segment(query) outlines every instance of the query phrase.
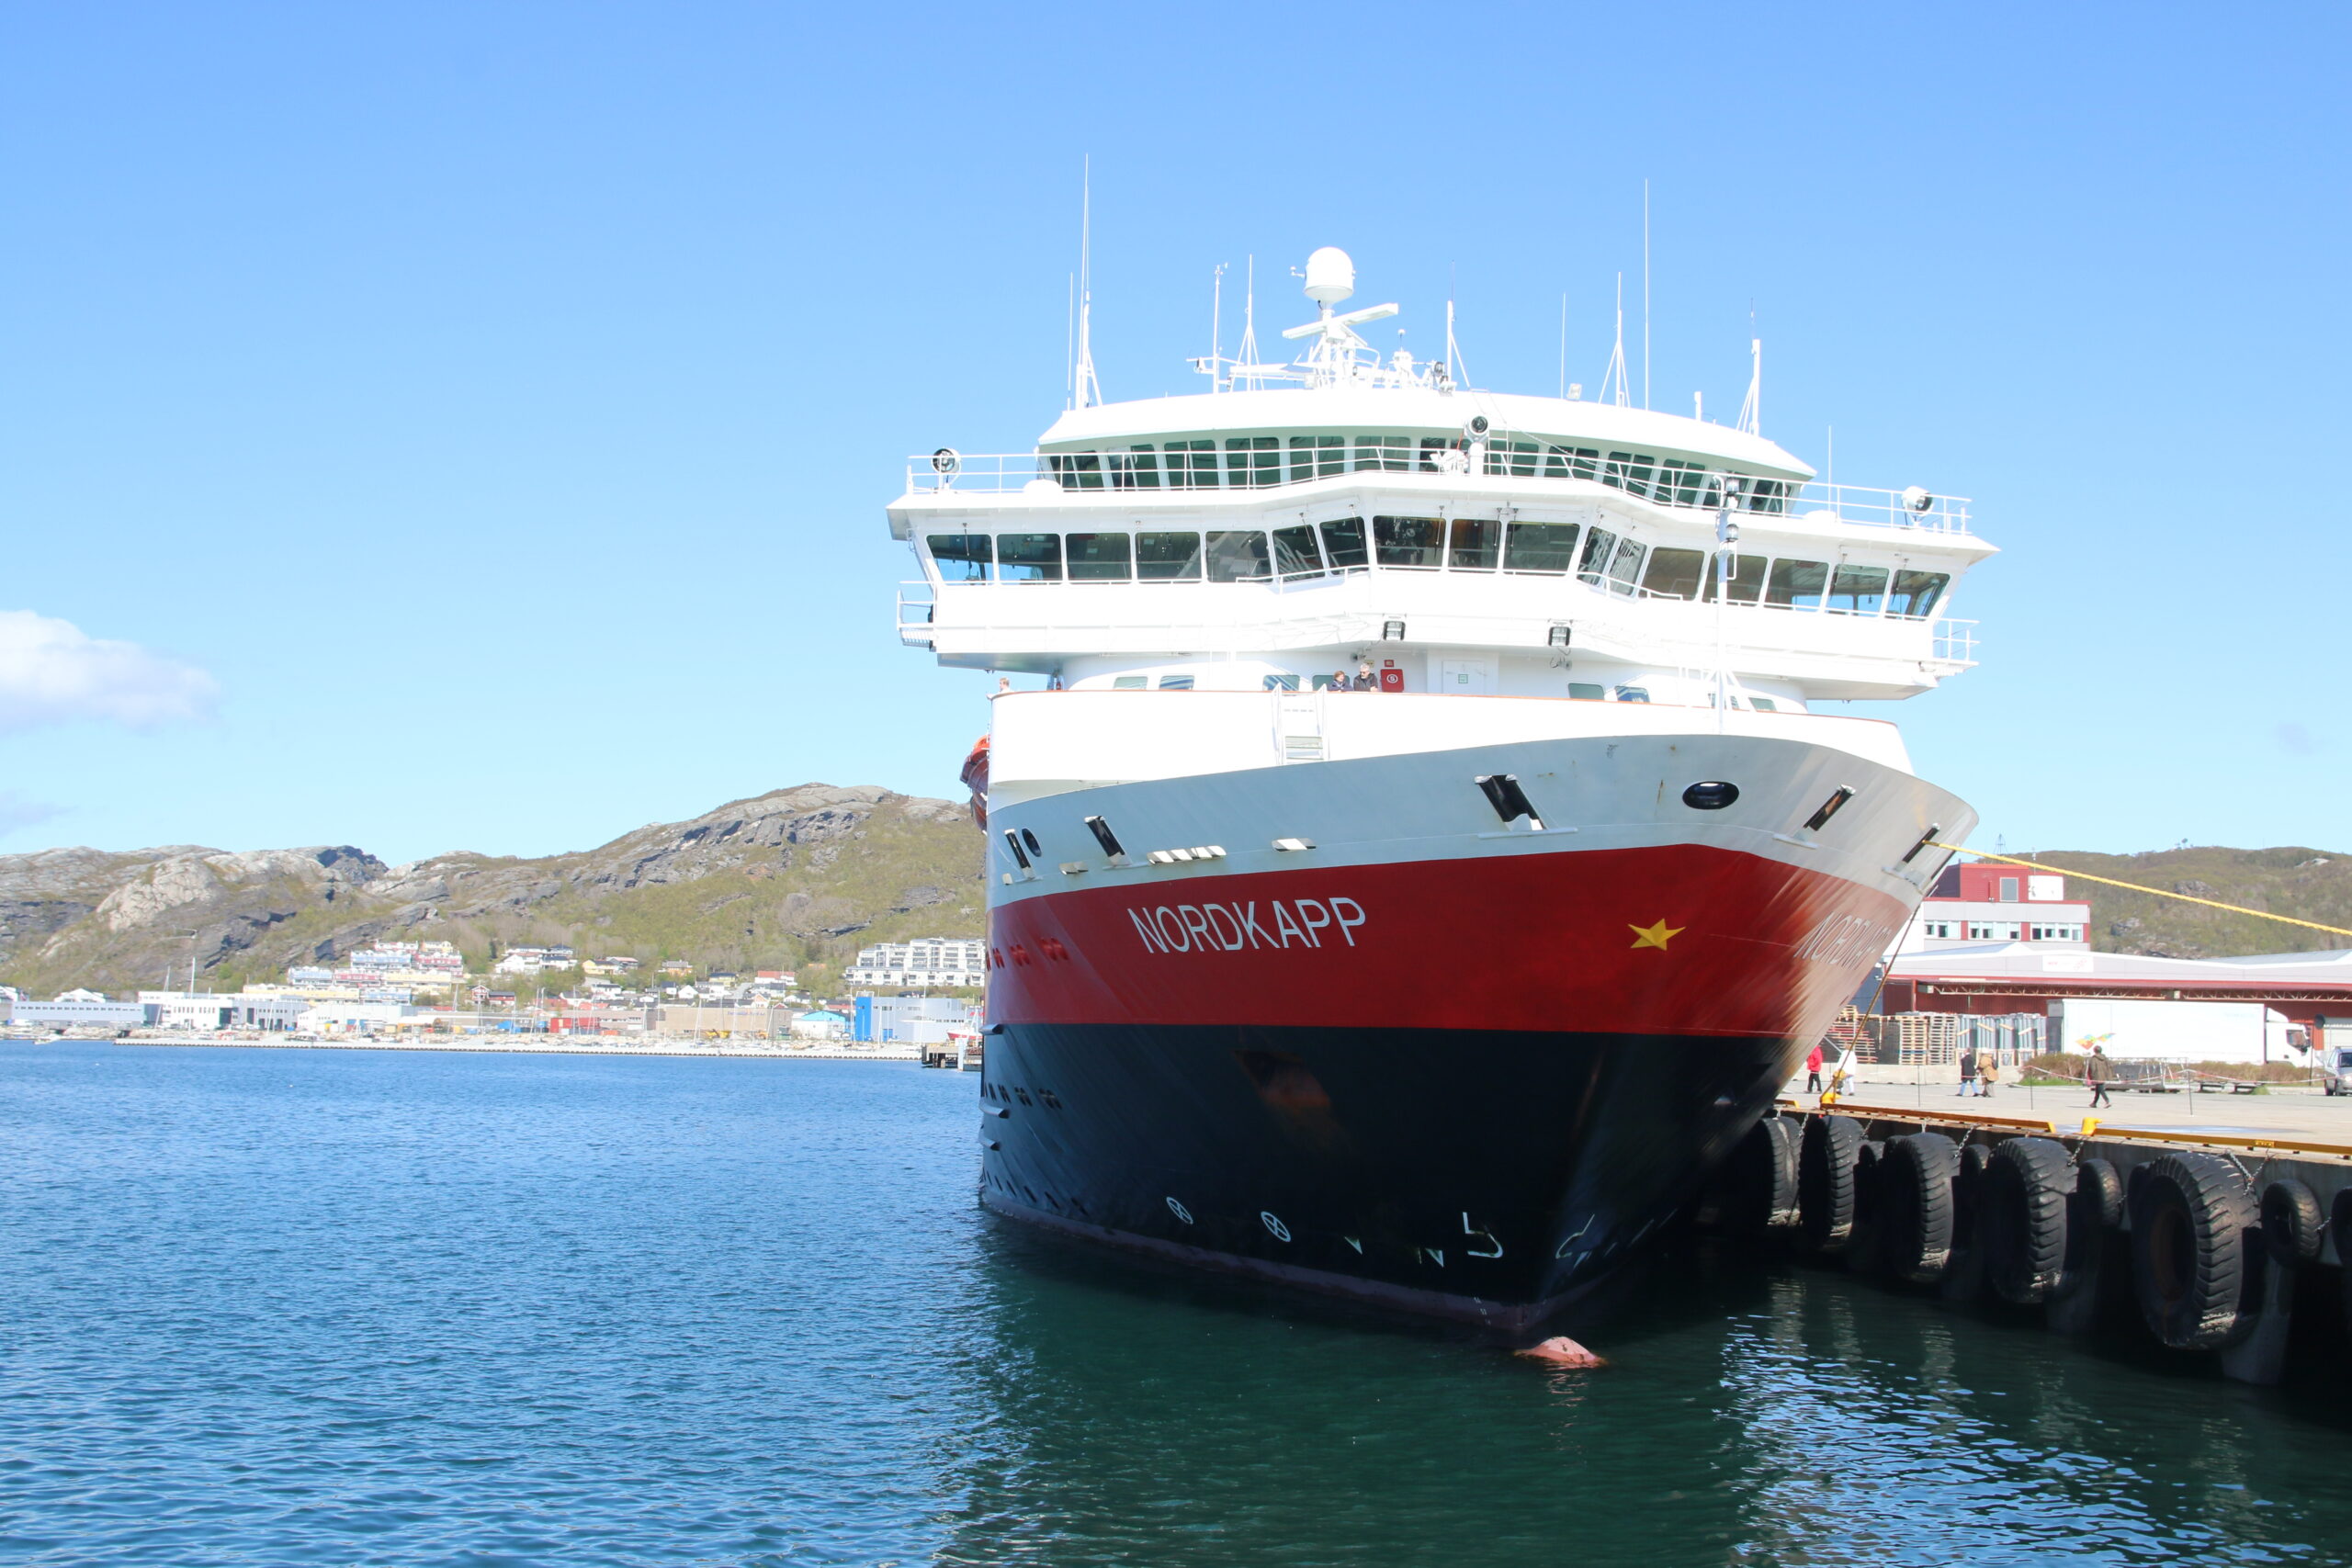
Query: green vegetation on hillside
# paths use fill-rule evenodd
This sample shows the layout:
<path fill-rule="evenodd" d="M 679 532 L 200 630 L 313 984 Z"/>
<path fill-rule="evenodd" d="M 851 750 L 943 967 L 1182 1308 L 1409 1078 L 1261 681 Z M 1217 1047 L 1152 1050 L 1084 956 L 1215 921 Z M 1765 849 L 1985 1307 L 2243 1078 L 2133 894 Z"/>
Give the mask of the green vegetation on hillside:
<path fill-rule="evenodd" d="M 2082 872 L 2207 899 L 2352 930 L 2352 854 L 2301 847 L 2280 847 L 2259 850 L 2195 847 L 2120 856 L 2075 852 L 2045 852 L 2031 858 L 2055 870 Z M 2075 879 L 2068 882 L 2069 896 L 2092 903 L 2091 943 L 2097 950 L 2188 958 L 2352 949 L 2352 939 L 2290 924 Z"/>

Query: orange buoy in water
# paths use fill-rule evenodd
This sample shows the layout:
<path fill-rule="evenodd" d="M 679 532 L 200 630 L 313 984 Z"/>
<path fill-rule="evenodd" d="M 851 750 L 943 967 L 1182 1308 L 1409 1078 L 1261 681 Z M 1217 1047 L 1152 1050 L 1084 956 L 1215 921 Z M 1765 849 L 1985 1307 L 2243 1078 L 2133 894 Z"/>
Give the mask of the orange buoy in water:
<path fill-rule="evenodd" d="M 1566 1336 L 1555 1336 L 1537 1344 L 1516 1351 L 1517 1356 L 1544 1362 L 1560 1368 L 1594 1369 L 1607 1366 L 1606 1360 Z"/>

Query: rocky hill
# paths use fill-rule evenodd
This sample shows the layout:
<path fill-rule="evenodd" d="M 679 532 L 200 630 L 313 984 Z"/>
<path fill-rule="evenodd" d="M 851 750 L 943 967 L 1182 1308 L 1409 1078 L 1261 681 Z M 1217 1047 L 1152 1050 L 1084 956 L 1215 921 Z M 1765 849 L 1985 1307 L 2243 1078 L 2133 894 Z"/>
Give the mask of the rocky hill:
<path fill-rule="evenodd" d="M 2072 870 L 2352 930 L 2352 854 L 2301 847 L 2247 850 L 2199 847 L 2120 856 L 2072 852 L 2041 852 L 2032 858 L 2059 871 Z M 2092 943 L 2097 950 L 2191 958 L 2352 948 L 2352 939 L 2078 880 L 2069 883 L 2069 897 L 2088 898 L 2093 908 Z"/>
<path fill-rule="evenodd" d="M 796 968 L 809 986 L 825 987 L 861 944 L 916 936 L 983 933 L 982 843 L 963 807 L 879 789 L 810 784 L 731 804 L 687 822 L 648 826 L 592 851 L 530 860 L 455 852 L 392 867 L 350 845 L 230 853 L 190 845 L 118 852 L 65 848 L 0 858 L 0 980 L 42 994 L 77 984 L 118 993 L 161 986 L 168 970 L 184 984 L 192 960 L 199 981 L 220 988 L 280 976 L 288 964 L 330 959 L 379 938 L 453 941 L 479 969 L 492 945 L 568 943 L 584 954 L 689 959 L 710 969 Z"/>

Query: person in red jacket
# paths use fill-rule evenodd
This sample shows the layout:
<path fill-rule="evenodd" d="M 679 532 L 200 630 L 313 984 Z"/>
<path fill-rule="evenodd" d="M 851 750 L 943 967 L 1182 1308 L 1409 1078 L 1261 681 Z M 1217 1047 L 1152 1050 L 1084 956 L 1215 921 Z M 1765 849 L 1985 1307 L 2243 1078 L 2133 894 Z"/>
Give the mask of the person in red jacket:
<path fill-rule="evenodd" d="M 1821 1071 L 1824 1062 L 1824 1050 L 1817 1042 L 1805 1059 L 1807 1077 L 1806 1092 L 1817 1093 L 1822 1089 Z"/>

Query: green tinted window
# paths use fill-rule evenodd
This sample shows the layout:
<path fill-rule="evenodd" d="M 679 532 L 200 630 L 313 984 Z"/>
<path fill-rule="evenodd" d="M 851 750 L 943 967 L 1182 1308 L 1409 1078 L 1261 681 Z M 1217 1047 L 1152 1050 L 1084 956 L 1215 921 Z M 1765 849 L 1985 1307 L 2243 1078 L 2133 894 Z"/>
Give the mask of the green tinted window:
<path fill-rule="evenodd" d="M 1273 436 L 1229 437 L 1226 443 L 1227 484 L 1233 488 L 1272 486 L 1283 481 L 1279 438 Z"/>
<path fill-rule="evenodd" d="M 1399 435 L 1358 435 L 1355 442 L 1355 468 L 1402 471 L 1408 467 L 1408 443 L 1406 437 Z"/>
<path fill-rule="evenodd" d="M 1255 530 L 1211 531 L 1207 536 L 1208 578 L 1213 582 L 1231 582 L 1264 581 L 1270 576 L 1266 535 Z"/>
<path fill-rule="evenodd" d="M 1499 553 L 1501 526 L 1498 520 L 1475 519 L 1455 519 L 1451 523 L 1448 565 L 1453 570 L 1492 570 L 1496 569 Z"/>
<path fill-rule="evenodd" d="M 1824 562 L 1780 559 L 1772 564 L 1765 601 L 1766 604 L 1788 607 L 1815 607 L 1819 605 L 1827 585 L 1828 569 Z"/>
<path fill-rule="evenodd" d="M 1877 615 L 1884 603 L 1889 571 L 1886 568 L 1839 565 L 1833 575 L 1827 607 L 1842 613 Z"/>
<path fill-rule="evenodd" d="M 1137 577 L 1144 581 L 1198 581 L 1202 576 L 1201 535 L 1189 532 L 1148 532 L 1136 535 L 1136 557 Z"/>
<path fill-rule="evenodd" d="M 1726 570 L 1719 569 L 1716 558 L 1711 556 L 1705 571 L 1701 598 L 1711 603 L 1715 598 L 1718 571 L 1724 570 L 1726 591 L 1724 596 L 1727 603 L 1754 604 L 1758 602 L 1766 580 L 1768 558 L 1761 556 L 1734 555 L 1729 558 Z"/>
<path fill-rule="evenodd" d="M 1570 682 L 1567 688 L 1569 697 L 1575 700 L 1596 701 L 1605 700 L 1605 687 L 1599 683 Z"/>
<path fill-rule="evenodd" d="M 1073 581 L 1126 581 L 1132 576 L 1131 536 L 1125 533 L 1070 534 L 1066 540 L 1067 576 Z"/>
<path fill-rule="evenodd" d="M 1508 571 L 1555 574 L 1564 574 L 1573 568 L 1577 528 L 1575 525 L 1513 523 L 1508 528 L 1503 568 Z"/>
<path fill-rule="evenodd" d="M 1652 551 L 1641 585 L 1649 592 L 1668 597 L 1692 599 L 1697 597 L 1702 575 L 1706 564 L 1706 555 L 1698 549 L 1661 548 Z"/>
<path fill-rule="evenodd" d="M 1345 471 L 1345 438 L 1335 434 L 1290 437 L 1290 478 L 1295 482 L 1310 479 L 1335 476 Z"/>
<path fill-rule="evenodd" d="M 926 542 L 943 581 L 988 581 L 992 575 L 993 547 L 991 536 L 985 535 L 930 535 Z"/>
<path fill-rule="evenodd" d="M 1167 483 L 1172 488 L 1217 488 L 1218 484 L 1215 442 L 1205 439 L 1163 442 L 1162 450 Z"/>
<path fill-rule="evenodd" d="M 1149 443 L 1132 447 L 1128 452 L 1107 454 L 1106 460 L 1114 488 L 1159 488 L 1158 459 Z"/>
<path fill-rule="evenodd" d="M 1334 570 L 1340 570 L 1366 567 L 1368 563 L 1363 520 L 1360 517 L 1329 520 L 1319 525 L 1327 558 Z"/>
<path fill-rule="evenodd" d="M 1061 538 L 1056 534 L 1009 534 L 997 536 L 998 577 L 1001 581 L 1058 581 L 1062 578 Z"/>
<path fill-rule="evenodd" d="M 1385 568 L 1433 570 L 1440 567 L 1443 546 L 1442 524 L 1440 519 L 1377 516 L 1374 520 L 1374 548 L 1378 563 Z"/>

